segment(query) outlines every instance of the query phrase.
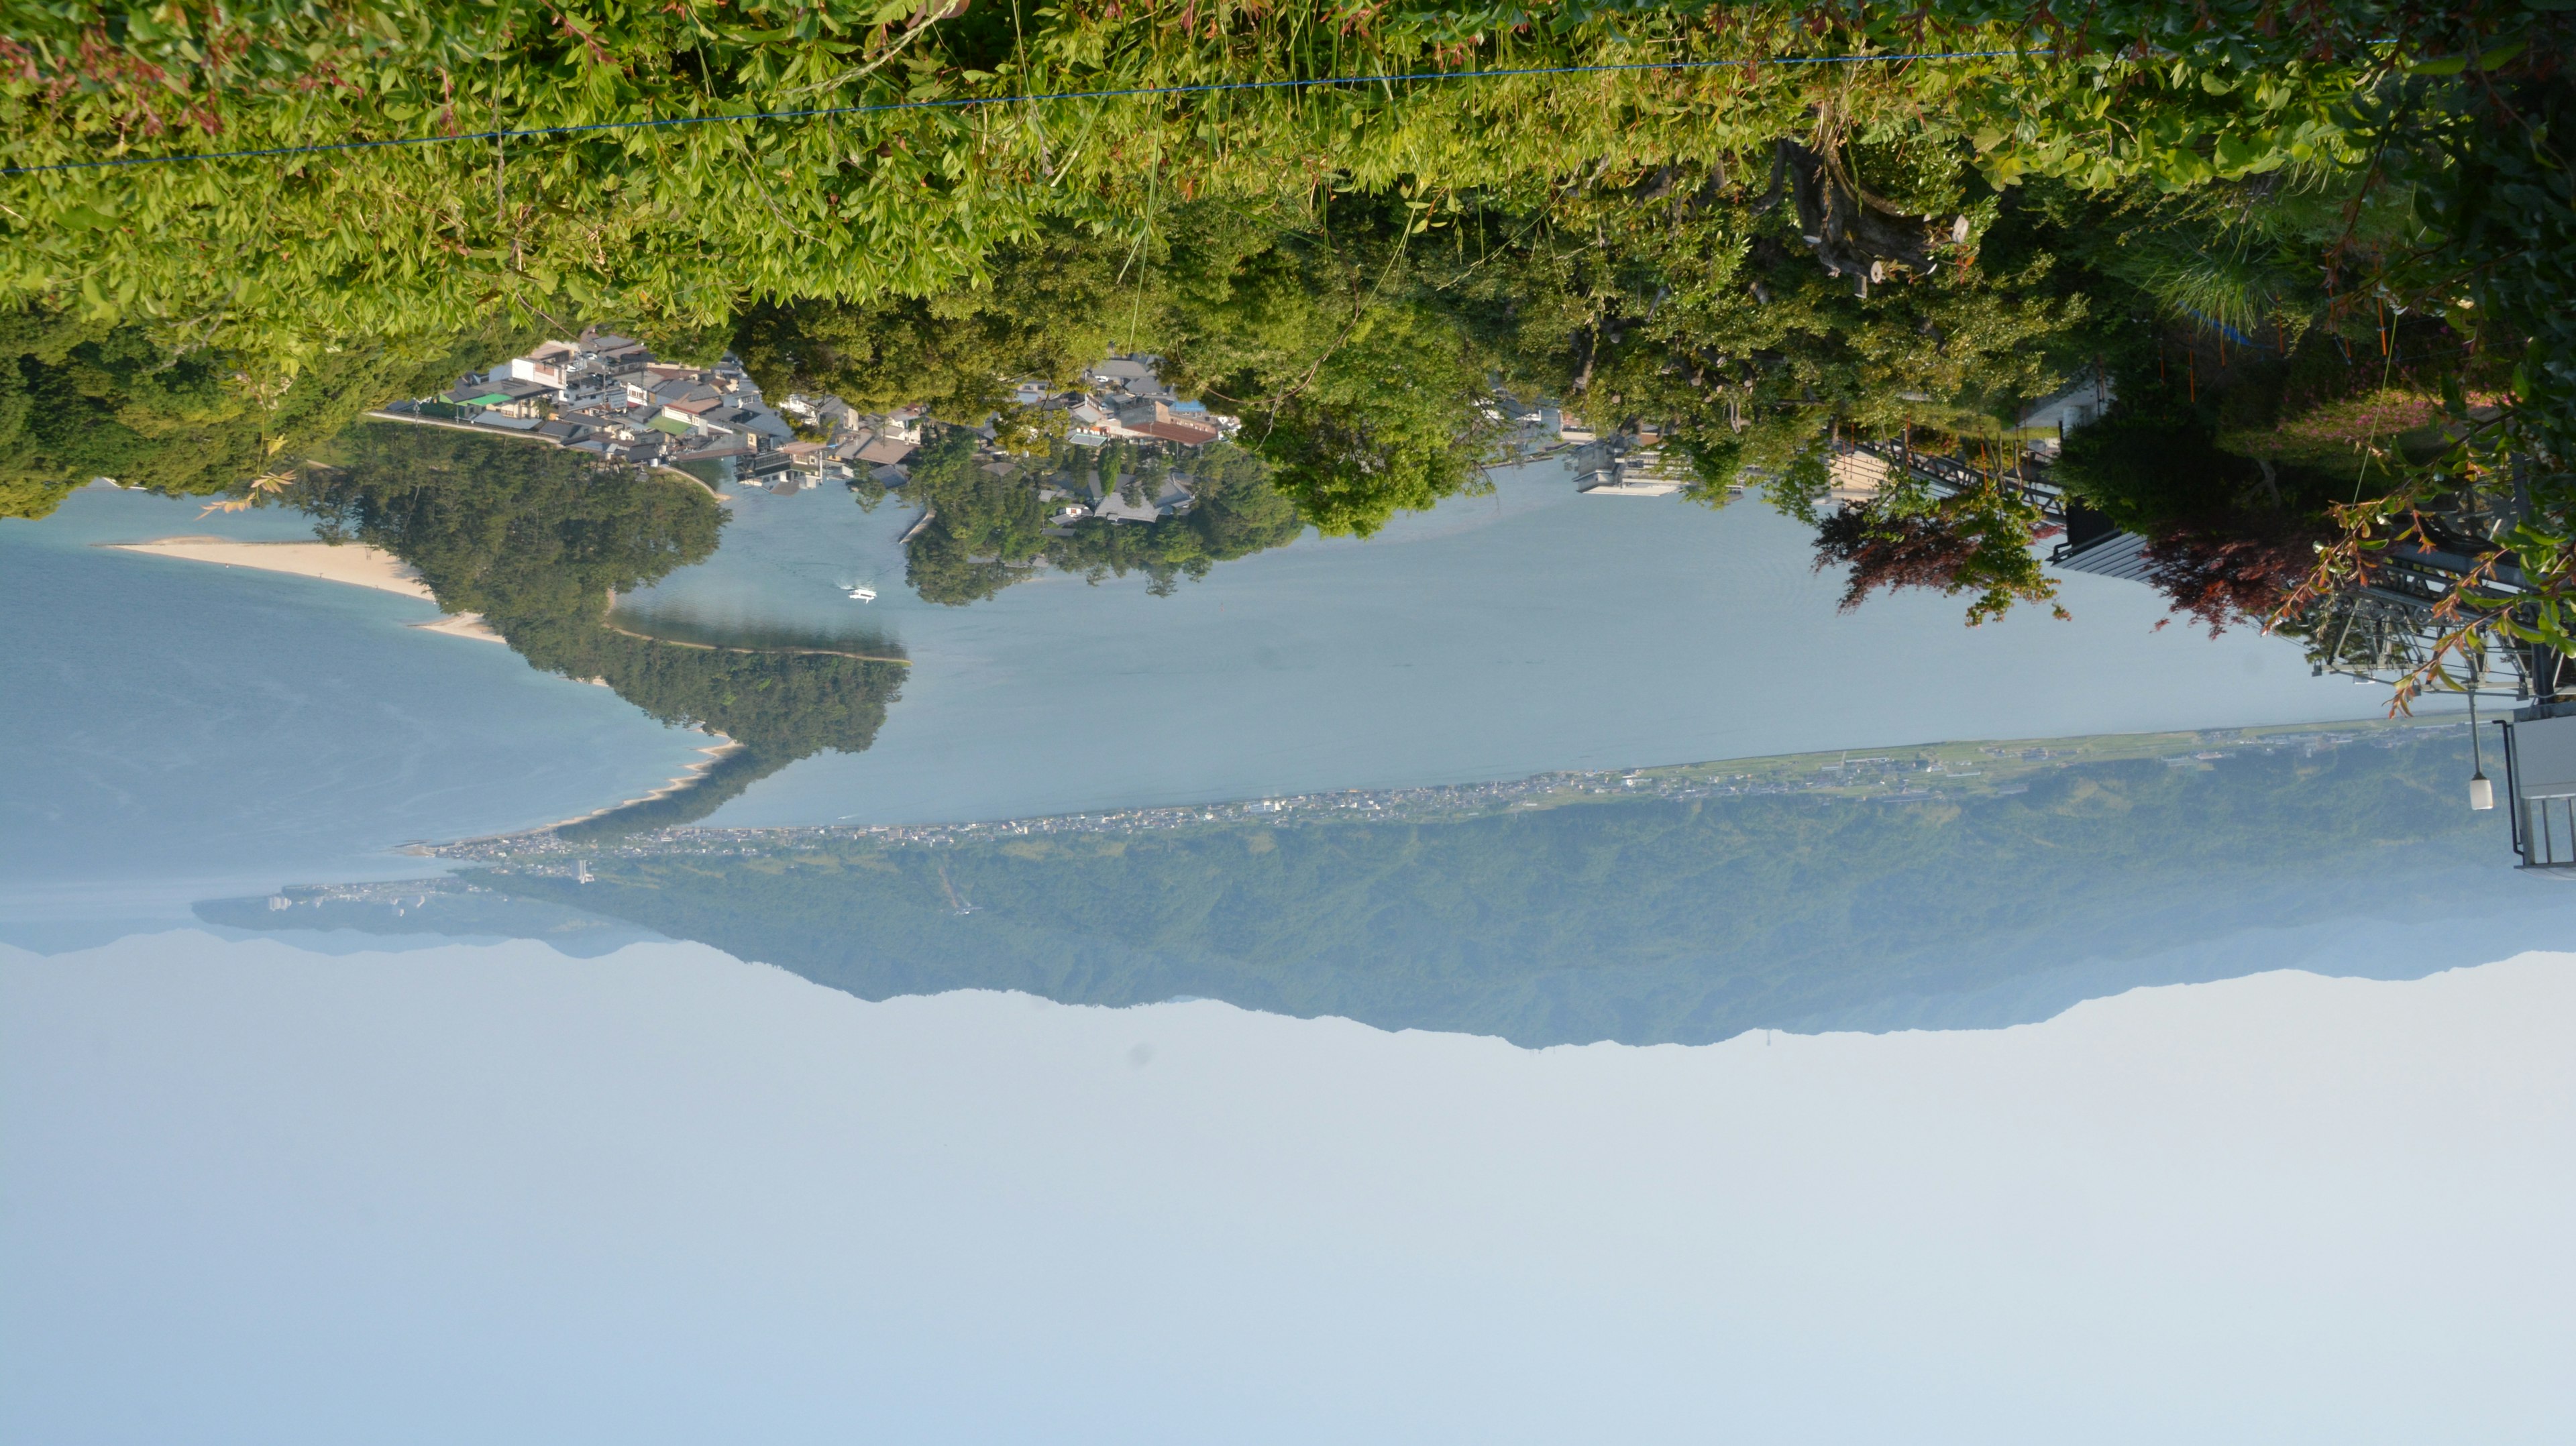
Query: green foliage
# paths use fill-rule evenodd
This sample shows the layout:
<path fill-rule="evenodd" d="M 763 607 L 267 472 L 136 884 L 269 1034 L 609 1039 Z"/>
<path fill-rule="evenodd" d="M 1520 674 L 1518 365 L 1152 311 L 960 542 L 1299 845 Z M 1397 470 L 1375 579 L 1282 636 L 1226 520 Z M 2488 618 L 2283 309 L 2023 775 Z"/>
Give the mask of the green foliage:
<path fill-rule="evenodd" d="M 1641 201 L 1636 185 L 1602 186 L 1531 214 L 1475 217 L 1477 228 L 1511 238 L 1503 247 L 1460 258 L 1433 284 L 1458 297 L 1520 388 L 1567 397 L 1603 426 L 1634 417 L 1693 437 L 1729 436 L 1738 455 L 1775 469 L 1825 430 L 1825 419 L 1877 436 L 1957 413 L 2004 412 L 2054 389 L 2079 343 L 2068 340 L 2086 318 L 2086 301 L 2053 279 L 2051 256 L 2035 238 L 2010 228 L 1991 233 L 1980 257 L 1909 284 L 1874 287 L 1866 297 L 1820 268 L 1797 234 L 1795 216 L 1774 205 L 1740 162 L 1669 167 L 1637 183 L 1662 194 Z M 1819 419 L 1745 437 L 1785 408 L 1819 411 Z"/>
<path fill-rule="evenodd" d="M 2053 603 L 2057 589 L 2031 548 L 2041 520 L 2037 507 L 2006 487 L 1992 484 L 1936 500 L 1893 488 L 1865 504 L 1845 504 L 1819 526 L 1816 568 L 1843 565 L 1850 569 L 1841 608 L 1849 612 L 1877 589 L 1927 586 L 1949 596 L 1974 593 L 1965 618 L 1971 628 L 2004 615 L 2018 602 Z"/>
<path fill-rule="evenodd" d="M 1275 218 L 1269 244 L 1256 252 L 1240 249 L 1227 275 L 1208 280 L 1205 267 L 1184 290 L 1169 351 L 1177 370 L 1216 405 L 1246 419 L 1241 443 L 1274 467 L 1274 481 L 1310 523 L 1326 534 L 1369 535 L 1400 510 L 1419 510 L 1478 484 L 1485 426 L 1474 407 L 1493 370 L 1493 357 L 1449 317 L 1410 252 L 1416 212 L 1391 199 L 1347 203 L 1306 226 Z"/>
<path fill-rule="evenodd" d="M 2223 171 L 2335 144 L 2317 118 L 2348 90 L 2359 48 L 2227 56 L 2193 40 L 2189 62 L 2100 51 L 2072 63 L 1969 59 L 1913 68 L 1722 65 L 1710 69 L 848 113 L 813 120 L 592 130 L 507 143 L 407 146 L 165 167 L 43 172 L 0 182 L 0 297 L 33 297 L 102 317 L 148 320 L 247 354 L 291 360 L 335 339 L 451 330 L 505 310 L 518 322 L 626 316 L 666 346 L 691 329 L 723 328 L 748 302 L 933 296 L 988 276 L 993 249 L 1068 223 L 1151 250 L 1173 205 L 1195 198 L 1514 187 L 1533 193 L 1583 170 L 1625 175 L 1684 160 L 1745 155 L 1812 129 L 1819 106 L 1906 197 L 1950 188 L 1915 164 L 1923 149 L 1983 140 L 1988 172 L 2150 175 L 2188 153 Z M 688 0 L 654 8 L 591 0 L 538 14 L 467 0 L 152 8 L 109 0 L 16 15 L 0 102 L 14 163 L 38 166 L 103 158 L 742 114 L 1434 69 L 1506 70 L 1660 59 L 1750 60 L 1771 55 L 2016 47 L 2028 15 L 1963 6 L 1843 20 L 1781 6 L 1562 11 L 1536 24 L 1510 7 L 1387 9 L 1153 3 L 1100 9 L 975 9 L 952 21 L 881 0 Z"/>
<path fill-rule="evenodd" d="M 580 679 L 600 679 L 625 699 L 667 724 L 706 727 L 744 746 L 680 794 L 588 824 L 590 833 L 662 826 L 702 817 L 755 779 L 819 750 L 863 751 L 871 742 L 900 686 L 900 661 L 853 657 L 818 649 L 728 648 L 639 636 L 616 625 L 608 611 L 613 594 L 643 587 L 713 553 L 724 514 L 706 490 L 692 483 L 601 465 L 587 455 L 528 442 L 399 423 L 366 423 L 342 436 L 284 499 L 320 517 L 323 535 L 381 546 L 417 569 L 445 610 L 478 612 L 534 667 Z"/>
<path fill-rule="evenodd" d="M 2122 528 L 2148 535 L 2179 519 L 2213 515 L 2230 510 L 2261 477 L 2254 461 L 2219 450 L 2210 418 L 2176 392 L 2148 381 L 2130 384 L 2099 420 L 2070 434 L 2052 474 L 2068 493 L 2107 515 Z"/>
<path fill-rule="evenodd" d="M 517 338 L 490 333 L 404 338 L 358 344 L 317 354 L 291 379 L 262 386 L 234 373 L 222 355 L 205 349 L 172 352 L 141 325 L 112 323 L 34 308 L 0 313 L 0 518 L 46 516 L 69 490 L 100 477 L 166 494 L 203 495 L 236 490 L 271 465 L 272 458 L 313 447 L 389 397 L 439 388 Z"/>
<path fill-rule="evenodd" d="M 491 620 L 594 617 L 606 608 L 611 593 L 637 590 L 713 553 L 724 514 L 708 493 L 694 484 L 604 466 L 585 454 L 521 440 L 405 423 L 364 422 L 325 448 L 287 500 L 319 518 L 325 535 L 383 547 L 417 569 L 444 609 L 479 612 Z"/>
<path fill-rule="evenodd" d="M 2393 177 L 2412 188 L 2432 241 L 2394 259 L 2384 286 L 2400 304 L 2445 319 L 2476 348 L 2510 364 L 2501 416 L 2480 416 L 2456 378 L 2442 382 L 2447 434 L 2382 502 L 2346 514 L 2346 547 L 2330 567 L 2383 546 L 2413 509 L 2467 503 L 2518 518 L 2494 543 L 2511 553 L 2523 573 L 2525 601 L 2513 609 L 2472 606 L 2473 633 L 2569 655 L 2576 650 L 2576 456 L 2576 212 L 2576 178 L 2565 146 L 2576 121 L 2576 87 L 2568 68 L 2576 15 L 2502 16 L 2455 36 L 2450 61 L 2384 88 L 2371 115 Z"/>
<path fill-rule="evenodd" d="M 1272 484 L 1271 469 L 1260 457 L 1222 441 L 1173 456 L 1158 450 L 1136 457 L 1125 442 L 1113 444 L 1096 455 L 1081 448 L 1064 448 L 1072 476 L 1037 463 L 996 464 L 978 459 L 973 433 L 953 428 L 918 452 L 905 500 L 930 510 L 929 522 L 907 547 L 907 579 L 926 600 L 956 605 L 978 601 L 1032 575 L 1040 563 L 1091 578 L 1142 571 L 1155 595 L 1169 595 L 1180 578 L 1202 579 L 1214 565 L 1294 541 L 1305 525 L 1295 504 Z M 1085 475 L 1097 476 L 1106 495 L 1123 490 L 1139 500 L 1152 497 L 1177 470 L 1196 500 L 1188 511 L 1151 522 L 1079 521 L 1063 535 L 1048 530 L 1036 490 L 1045 480 L 1078 491 Z"/>
<path fill-rule="evenodd" d="M 660 829 L 682 827 L 699 822 L 755 784 L 795 761 L 793 756 L 744 747 L 722 755 L 677 791 L 626 803 L 586 818 L 556 826 L 554 836 L 573 845 L 603 842 Z"/>
<path fill-rule="evenodd" d="M 927 296 L 888 296 L 869 300 L 825 298 L 753 305 L 736 323 L 732 347 L 767 395 L 832 393 L 865 411 L 922 403 L 940 420 L 971 426 L 1011 407 L 1011 383 L 1031 376 L 1069 385 L 1082 368 L 1105 357 L 1113 348 L 1112 322 L 1130 315 L 1117 275 L 1118 244 L 1065 228 L 1056 228 L 1026 245 L 1003 245 L 988 258 L 983 283 L 955 286 Z"/>
<path fill-rule="evenodd" d="M 1031 375 L 1064 383 L 1112 350 L 1162 356 L 1166 380 L 1250 421 L 1242 441 L 1275 468 L 1275 483 L 1323 531 L 1369 533 L 1399 509 L 1420 508 L 1476 483 L 1482 421 L 1474 406 L 1492 365 L 1403 265 L 1405 209 L 1353 206 L 1327 232 L 1295 205 L 1168 202 L 1151 247 L 1127 236 L 1054 227 L 1037 241 L 996 250 L 985 279 L 928 296 L 868 303 L 821 300 L 753 308 L 737 333 L 737 349 L 765 388 L 833 392 L 865 408 L 925 403 L 936 418 L 971 425 L 997 413 L 1010 426 L 1009 384 Z M 962 569 L 965 555 L 1001 556 L 994 537 L 936 564 L 941 594 L 958 600 L 987 594 L 1005 579 Z"/>
<path fill-rule="evenodd" d="M 1188 512 L 1146 524 L 1086 520 L 1075 524 L 1071 538 L 1050 538 L 1044 553 L 1052 566 L 1084 573 L 1092 579 L 1138 571 L 1150 578 L 1149 592 L 1168 596 L 1179 578 L 1203 579 L 1216 563 L 1233 560 L 1295 541 L 1306 526 L 1296 504 L 1271 484 L 1270 468 L 1260 458 L 1222 441 L 1208 445 L 1186 459 L 1188 486 L 1196 500 Z"/>
<path fill-rule="evenodd" d="M 952 427 L 916 452 L 906 499 L 929 510 L 929 523 L 907 546 L 907 582 L 927 601 L 957 606 L 986 598 L 1024 576 L 1045 548 L 1044 519 L 1034 483 L 1015 469 L 997 476 L 977 460 L 975 433 Z"/>
<path fill-rule="evenodd" d="M 1189 387 L 1247 417 L 1246 441 L 1312 526 L 1354 534 L 1476 484 L 1482 449 L 1473 395 L 1492 383 L 1566 398 L 1599 422 L 1657 422 L 1707 475 L 1790 478 L 1820 437 L 1927 427 L 1978 434 L 2116 348 L 2114 319 L 2351 330 L 2365 294 L 2451 317 L 2521 365 L 2506 420 L 2458 458 L 2415 468 L 2426 495 L 2488 485 L 2510 450 L 2538 457 L 2524 570 L 2550 590 L 2576 576 L 2576 310 L 2561 293 L 2576 265 L 2564 131 L 2567 19 L 2522 8 L 2100 0 L 2070 18 L 2020 0 L 1948 0 L 1917 10 L 1750 5 L 1498 7 L 1149 4 L 942 11 L 874 0 L 586 0 L 538 14 L 476 0 L 156 7 L 82 0 L 12 16 L 0 113 L 18 165 L 452 135 L 494 126 L 567 128 L 505 144 L 407 145 L 174 166 L 28 172 L 0 179 L 0 302 L 138 332 L 66 385 L 144 443 L 103 427 L 35 439 L 53 474 L 0 477 L 11 511 L 39 511 L 63 472 L 161 441 L 237 485 L 240 447 L 174 441 L 222 408 L 277 401 L 330 357 L 415 338 L 613 318 L 674 354 L 707 357 L 732 337 L 761 369 L 979 421 L 1010 374 L 1059 374 L 1109 342 L 1168 355 Z M 1822 176 L 1870 226 L 1925 237 L 1954 215 L 1966 233 L 1895 267 L 1915 277 L 1858 295 L 1802 233 Z M 1061 101 L 1033 97 L 1373 74 L 1599 66 L 1612 72 Z M 934 561 L 943 596 L 989 593 L 1005 554 L 1032 546 L 1017 521 Z M 137 427 L 121 395 L 167 371 L 169 430 Z M 1982 58 L 1841 66 L 1753 62 L 1948 49 Z M 660 124 L 776 109 L 834 112 L 791 121 Z M 240 383 L 228 402 L 198 396 L 189 365 Z M 1794 154 L 1794 202 L 1763 181 Z M 0 421 L 34 391 L 0 378 Z"/>
<path fill-rule="evenodd" d="M 1905 1027 L 1912 1011 L 1990 992 L 2000 1024 L 2164 977 L 2140 973 L 2140 959 L 2250 929 L 2424 914 L 2458 884 L 2428 868 L 2481 826 L 2455 799 L 2466 746 L 2456 733 L 2439 741 L 2230 758 L 2211 772 L 2148 761 L 2081 765 L 2036 775 L 2025 793 L 1903 805 L 1794 797 L 1610 801 L 1438 822 L 1226 824 L 1169 833 L 998 838 L 925 849 L 810 837 L 747 857 L 710 854 L 703 839 L 593 862 L 594 882 L 485 871 L 481 886 L 590 909 L 786 968 L 869 999 L 965 988 L 1019 989 L 1065 1002 L 1124 1006 L 1195 994 L 1295 1016 L 1338 1015 L 1380 1027 L 1480 1031 L 1532 1046 L 1600 1040 L 1704 1043 L 1756 1027 Z M 2010 892 L 1959 887 L 1961 878 L 2045 877 L 2048 887 Z M 2092 989 L 2070 988 L 2066 971 L 2090 960 Z"/>

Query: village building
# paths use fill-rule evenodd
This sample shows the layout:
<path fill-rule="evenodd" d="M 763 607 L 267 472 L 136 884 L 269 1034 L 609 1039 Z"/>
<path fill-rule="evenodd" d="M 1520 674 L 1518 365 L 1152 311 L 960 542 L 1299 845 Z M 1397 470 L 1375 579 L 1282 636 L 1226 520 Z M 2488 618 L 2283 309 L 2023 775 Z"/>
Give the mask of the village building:
<path fill-rule="evenodd" d="M 1699 486 L 1699 477 L 1687 456 L 1664 449 L 1661 427 L 1644 423 L 1621 442 L 1612 444 L 1617 449 L 1608 460 L 1577 477 L 1577 493 L 1588 496 L 1672 496 Z"/>
<path fill-rule="evenodd" d="M 836 396 L 790 393 L 773 408 L 737 360 L 701 367 L 659 360 L 635 338 L 593 330 L 569 340 L 550 340 L 483 373 L 466 376 L 438 398 L 395 405 L 393 412 L 530 436 L 607 460 L 649 467 L 716 464 L 716 480 L 777 492 L 794 492 L 829 483 L 906 487 L 926 437 L 927 408 L 914 404 L 866 414 Z M 1010 406 L 1061 418 L 1040 428 L 1077 447 L 1102 448 L 1116 442 L 1145 450 L 1196 449 L 1235 434 L 1241 423 L 1179 396 L 1160 378 L 1160 357 L 1113 355 L 1085 369 L 1070 388 L 1040 377 L 1013 383 Z M 1186 513 L 1197 502 L 1184 475 L 1159 479 L 1153 496 L 1102 491 L 1094 477 L 1089 496 L 1041 485 L 1049 528 L 1061 531 L 1085 520 L 1149 523 Z M 1024 474 L 1028 465 L 997 446 L 1001 418 L 972 429 L 983 439 L 976 465 L 998 479 Z"/>
<path fill-rule="evenodd" d="M 572 340 L 550 340 L 481 374 L 470 374 L 436 400 L 449 420 L 537 437 L 606 459 L 646 466 L 730 458 L 738 475 L 784 471 L 798 464 L 783 448 L 797 439 L 794 427 L 764 403 L 757 385 L 731 360 L 711 369 L 659 361 L 636 339 L 591 330 Z M 433 416 L 423 402 L 392 408 L 397 415 Z M 822 475 L 817 462 L 806 467 L 808 478 Z M 762 461 L 774 453 L 780 458 L 773 468 Z"/>

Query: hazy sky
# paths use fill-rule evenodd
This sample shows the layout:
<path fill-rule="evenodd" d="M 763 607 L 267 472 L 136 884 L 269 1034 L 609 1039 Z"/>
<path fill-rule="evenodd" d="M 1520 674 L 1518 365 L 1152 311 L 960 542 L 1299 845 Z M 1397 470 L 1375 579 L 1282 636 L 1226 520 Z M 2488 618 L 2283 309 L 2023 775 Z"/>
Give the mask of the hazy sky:
<path fill-rule="evenodd" d="M 1740 1039 L 1718 1047 L 1516 1049 L 1492 1040 L 1260 1016 L 1209 1002 L 1110 1012 L 985 993 L 866 1003 L 687 944 L 574 961 L 533 943 L 321 958 L 278 943 L 171 934 L 1 966 L 0 1435 L 23 1442 L 1281 1441 L 2540 1442 L 2576 1431 L 2576 1233 L 2565 1228 L 2576 1171 L 2576 955 L 2534 956 L 2403 984 L 2283 974 L 2127 994 L 2006 1032 Z"/>

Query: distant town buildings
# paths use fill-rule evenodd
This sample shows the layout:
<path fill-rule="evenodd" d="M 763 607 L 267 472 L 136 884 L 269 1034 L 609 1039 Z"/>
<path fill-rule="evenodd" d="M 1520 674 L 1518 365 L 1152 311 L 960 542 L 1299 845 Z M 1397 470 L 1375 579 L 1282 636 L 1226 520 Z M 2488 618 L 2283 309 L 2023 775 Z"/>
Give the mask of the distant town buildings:
<path fill-rule="evenodd" d="M 1661 427 L 1648 423 L 1616 441 L 1602 464 L 1578 475 L 1577 491 L 1588 496 L 1672 496 L 1698 485 L 1699 479 L 1687 456 L 1665 450 Z M 1586 437 L 1592 436 L 1589 428 L 1575 428 Z"/>
<path fill-rule="evenodd" d="M 607 842 L 570 843 L 545 830 L 464 841 L 427 850 L 439 857 L 502 864 L 525 872 L 575 877 L 595 858 L 750 855 L 840 841 L 870 840 L 894 847 L 949 847 L 984 840 L 1088 834 L 1124 836 L 1255 821 L 1285 826 L 1348 821 L 1427 823 L 1641 796 L 1676 801 L 1793 797 L 1881 806 L 2026 794 L 2044 776 L 2079 764 L 2153 758 L 2174 769 L 2206 769 L 2235 756 L 2294 754 L 2314 758 L 2348 747 L 2392 748 L 2440 735 L 2458 723 L 2406 720 L 2356 725 L 2291 725 L 2081 738 L 1940 744 L 1863 756 L 1816 753 L 1652 768 L 1554 772 L 1516 780 L 1278 796 L 1246 800 L 968 823 L 727 829 L 689 826 Z M 406 899 L 429 884 L 415 880 L 290 890 L 267 903 L 271 911 L 324 903 Z M 2576 753 L 2557 753 L 2566 768 L 2534 768 L 2576 796 Z"/>
<path fill-rule="evenodd" d="M 798 448 L 796 428 L 767 405 L 757 385 L 731 360 L 706 369 L 657 361 L 642 342 L 593 329 L 572 340 L 551 340 L 482 374 L 469 374 L 440 396 L 394 405 L 392 413 L 534 436 L 607 459 L 648 467 L 721 459 L 734 460 L 738 478 L 802 472 L 808 486 L 828 469 L 825 447 Z"/>
<path fill-rule="evenodd" d="M 1043 412 L 1062 411 L 1066 418 L 1065 440 L 1075 446 L 1101 448 L 1114 441 L 1165 442 L 1184 447 L 1199 447 L 1234 434 L 1241 426 L 1236 418 L 1211 414 L 1202 403 L 1180 399 L 1159 378 L 1159 356 L 1111 357 L 1084 370 L 1076 388 L 1050 395 L 1044 382 L 1023 382 L 1018 396 L 1022 404 Z"/>
<path fill-rule="evenodd" d="M 833 481 L 903 487 L 924 437 L 924 408 L 914 405 L 868 414 L 837 397 L 789 394 L 773 409 L 751 378 L 731 359 L 704 368 L 662 362 L 636 339 L 590 329 L 573 340 L 550 340 L 481 374 L 469 374 L 440 396 L 395 404 L 387 413 L 536 437 L 615 461 L 651 468 L 713 462 L 735 483 L 785 492 Z M 1157 356 L 1111 356 L 1085 370 L 1071 388 L 1032 378 L 1014 385 L 1013 406 L 1037 415 L 1038 430 L 1077 448 L 1098 449 L 1120 441 L 1146 450 L 1199 448 L 1235 434 L 1241 422 L 1176 395 L 1160 378 Z M 1063 527 L 1082 520 L 1149 521 L 1187 511 L 1193 499 L 1184 481 L 1164 475 L 1149 497 L 1088 472 L 1087 496 L 1048 486 L 1049 525 Z M 997 445 L 996 417 L 981 427 L 987 469 L 1008 469 L 1010 460 Z"/>
<path fill-rule="evenodd" d="M 535 437 L 631 466 L 684 467 L 706 479 L 788 493 L 829 481 L 892 488 L 905 486 L 924 438 L 924 407 L 907 406 L 870 414 L 837 397 L 789 394 L 773 405 L 732 357 L 708 368 L 663 362 L 637 339 L 592 329 L 571 340 L 550 340 L 481 374 L 469 374 L 438 397 L 394 404 L 387 413 Z M 1014 383 L 1010 405 L 1040 434 L 1093 453 L 1123 443 L 1135 454 L 1185 453 L 1236 435 L 1242 422 L 1179 396 L 1162 378 L 1160 356 L 1115 354 L 1085 368 L 1069 387 L 1036 377 Z M 1498 431 L 1498 456 L 1516 461 L 1578 447 L 1577 487 L 1584 495 L 1667 496 L 1698 485 L 1687 459 L 1664 449 L 1656 426 L 1634 427 L 1608 436 L 1556 405 L 1495 396 L 1479 408 Z M 1054 484 L 1039 482 L 1049 528 L 1065 530 L 1085 520 L 1149 522 L 1187 512 L 1195 501 L 1183 469 L 1156 468 L 1150 496 L 1136 477 L 1082 462 L 1078 454 Z M 994 417 L 981 427 L 983 465 L 1001 475 L 1012 468 Z"/>

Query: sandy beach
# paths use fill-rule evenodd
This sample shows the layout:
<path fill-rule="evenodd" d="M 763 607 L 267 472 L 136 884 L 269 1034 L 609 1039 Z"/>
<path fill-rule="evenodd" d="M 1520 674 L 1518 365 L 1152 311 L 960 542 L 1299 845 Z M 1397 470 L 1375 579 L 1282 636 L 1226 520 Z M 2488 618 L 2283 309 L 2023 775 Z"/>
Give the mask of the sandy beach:
<path fill-rule="evenodd" d="M 251 542 L 208 536 L 184 536 L 132 543 L 104 544 L 118 550 L 287 574 L 358 586 L 434 602 L 435 598 L 416 570 L 381 549 L 356 543 L 336 545 L 319 541 Z M 476 613 L 457 613 L 414 626 L 422 630 L 495 643 L 503 641 Z"/>
<path fill-rule="evenodd" d="M 446 614 L 434 621 L 409 625 L 416 629 L 474 640 L 506 645 L 506 640 L 486 622 L 480 614 L 469 612 Z"/>

